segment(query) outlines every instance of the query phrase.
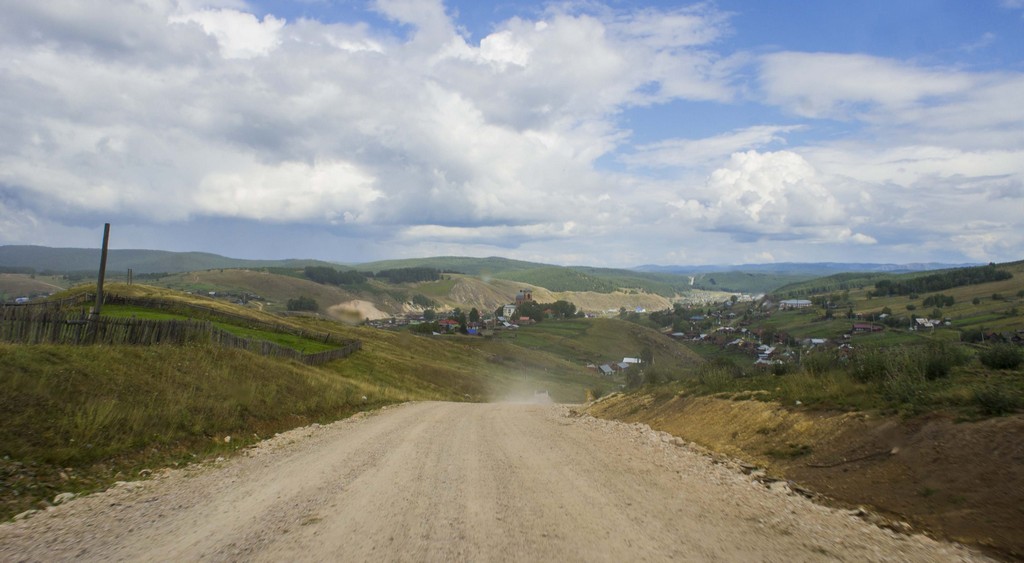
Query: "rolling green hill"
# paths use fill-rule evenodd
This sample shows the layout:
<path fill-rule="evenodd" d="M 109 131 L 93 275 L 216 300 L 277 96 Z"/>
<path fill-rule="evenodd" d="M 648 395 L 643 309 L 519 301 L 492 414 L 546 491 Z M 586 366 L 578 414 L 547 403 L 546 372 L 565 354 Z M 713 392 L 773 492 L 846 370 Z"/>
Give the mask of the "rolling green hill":
<path fill-rule="evenodd" d="M 308 265 L 326 265 L 342 269 L 346 267 L 317 260 L 249 260 L 230 258 L 210 253 L 192 252 L 175 252 L 152 250 L 115 249 L 108 251 L 107 272 L 125 272 L 130 268 L 136 274 L 163 272 L 174 273 L 224 268 L 263 268 L 267 267 L 302 268 Z M 53 248 L 38 246 L 24 246 L 8 245 L 0 247 L 0 268 L 62 273 L 89 272 L 95 275 L 99 268 L 100 249 L 70 248 Z"/>
<path fill-rule="evenodd" d="M 773 290 L 772 294 L 780 298 L 796 298 L 837 291 L 855 290 L 873 286 L 877 281 L 884 279 L 892 279 L 898 275 L 883 273 L 841 273 L 823 277 L 800 281 L 784 285 Z M 909 276 L 921 275 L 918 273 L 905 275 Z"/>
<path fill-rule="evenodd" d="M 428 267 L 447 272 L 455 272 L 478 276 L 490 276 L 548 266 L 543 264 L 515 260 L 497 257 L 480 258 L 444 256 L 446 257 L 437 257 L 388 260 L 364 263 L 354 266 L 361 271 L 377 271 L 404 268 Z"/>
<path fill-rule="evenodd" d="M 755 294 L 767 293 L 775 291 L 781 286 L 805 281 L 810 279 L 814 279 L 814 275 L 799 273 L 784 273 L 768 272 L 764 273 L 736 271 L 724 271 L 693 274 L 693 287 L 710 290 Z"/>
<path fill-rule="evenodd" d="M 111 250 L 108 259 L 108 279 L 121 280 L 130 267 L 140 281 L 151 282 L 146 274 L 165 273 L 181 275 L 181 280 L 165 279 L 157 283 L 184 290 L 205 291 L 245 291 L 269 296 L 282 303 L 299 290 L 318 294 L 327 306 L 354 299 L 372 302 L 381 312 L 396 313 L 406 310 L 417 294 L 434 300 L 442 307 L 475 307 L 490 310 L 512 298 L 514 291 L 494 285 L 500 280 L 548 291 L 553 298 L 592 302 L 591 310 L 665 307 L 696 290 L 706 290 L 720 296 L 728 293 L 771 294 L 780 297 L 802 297 L 825 292 L 858 289 L 871 286 L 880 279 L 905 279 L 919 274 L 894 274 L 896 266 L 864 265 L 874 270 L 860 273 L 845 272 L 816 278 L 813 272 L 843 270 L 844 264 L 808 264 L 750 265 L 751 271 L 709 271 L 709 267 L 693 267 L 693 273 L 686 273 L 682 267 L 647 267 L 650 271 L 579 266 L 560 266 L 495 257 L 479 258 L 449 256 L 381 261 L 344 266 L 315 260 L 244 260 L 197 252 L 184 253 L 148 250 Z M 304 280 L 303 267 L 324 266 L 340 270 L 373 271 L 430 267 L 449 274 L 441 282 L 426 284 L 393 284 L 379 278 L 356 286 L 302 286 L 285 282 L 255 283 L 258 279 L 233 273 L 214 281 L 208 272 L 253 270 Z M 73 273 L 84 280 L 93 279 L 98 268 L 99 250 L 92 249 L 51 248 L 36 246 L 0 246 L 0 272 Z M 657 297 L 652 300 L 621 299 L 625 296 Z M 485 286 L 470 284 L 469 278 L 479 279 Z M 596 299 L 595 296 L 619 296 L 620 299 Z M 189 282 L 186 277 L 207 279 Z"/>

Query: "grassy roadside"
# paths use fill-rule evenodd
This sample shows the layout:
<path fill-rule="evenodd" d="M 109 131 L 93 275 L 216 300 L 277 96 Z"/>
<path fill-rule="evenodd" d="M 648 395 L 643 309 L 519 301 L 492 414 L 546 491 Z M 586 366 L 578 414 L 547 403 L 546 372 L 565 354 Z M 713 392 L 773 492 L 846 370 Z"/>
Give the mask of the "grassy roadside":
<path fill-rule="evenodd" d="M 710 345 L 691 345 L 708 360 L 691 374 L 686 374 L 666 387 L 672 392 L 687 396 L 715 396 L 738 400 L 753 399 L 826 410 L 867 411 L 912 416 L 935 412 L 946 412 L 963 419 L 974 419 L 1013 413 L 1024 409 L 1024 362 L 1011 369 L 1000 369 L 986 365 L 1001 351 L 1018 358 L 1024 357 L 1024 352 L 1011 345 L 987 346 L 961 344 L 941 338 L 918 338 L 911 345 L 885 346 L 861 346 L 847 353 L 834 350 L 804 351 L 798 362 L 760 368 L 749 365 L 749 357 Z"/>
<path fill-rule="evenodd" d="M 612 384 L 549 352 L 517 348 L 506 343 L 466 337 L 435 338 L 345 325 L 328 320 L 306 317 L 273 317 L 241 307 L 216 303 L 228 315 L 250 315 L 257 320 L 363 342 L 363 349 L 350 357 L 317 367 L 204 344 L 139 346 L 77 346 L 0 344 L 0 519 L 26 510 L 42 508 L 60 492 L 82 493 L 104 488 L 117 480 L 135 478 L 142 470 L 181 464 L 227 454 L 274 433 L 315 422 L 328 422 L 387 404 L 412 400 L 491 400 L 532 398 L 534 391 L 546 390 L 558 401 L 584 401 L 588 389 L 608 389 Z M 205 318 L 244 336 L 279 342 L 308 352 L 317 343 L 270 330 L 245 329 L 205 312 Z M 157 319 L 187 318 L 180 313 L 114 306 L 104 308 L 104 314 Z M 209 300 L 133 285 L 131 291 L 158 297 L 209 304 Z"/>
<path fill-rule="evenodd" d="M 364 383 L 348 380 L 331 371 L 277 361 L 240 351 L 207 346 L 97 347 L 0 345 L 0 350 L 0 462 L 3 490 L 0 499 L 0 515 L 8 517 L 23 510 L 40 507 L 40 503 L 60 492 L 83 492 L 107 486 L 114 480 L 135 476 L 143 468 L 182 463 L 233 450 L 273 433 L 311 422 L 334 420 L 399 398 L 382 396 Z"/>

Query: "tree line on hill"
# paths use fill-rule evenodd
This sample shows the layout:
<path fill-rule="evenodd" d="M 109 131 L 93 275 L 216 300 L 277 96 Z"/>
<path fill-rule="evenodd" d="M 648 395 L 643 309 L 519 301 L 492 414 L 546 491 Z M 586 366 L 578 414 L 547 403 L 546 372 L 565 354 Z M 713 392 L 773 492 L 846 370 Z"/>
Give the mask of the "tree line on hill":
<path fill-rule="evenodd" d="M 441 279 L 442 272 L 434 268 L 422 267 L 401 268 L 382 270 L 378 272 L 347 270 L 340 270 L 327 266 L 307 266 L 304 270 L 305 277 L 317 283 L 328 285 L 357 285 L 365 282 L 369 279 L 381 279 L 393 283 L 411 283 L 433 281 Z"/>
<path fill-rule="evenodd" d="M 1005 280 L 1013 277 L 1011 273 L 997 268 L 994 263 L 983 266 L 963 268 L 902 280 L 880 280 L 875 283 L 875 288 L 869 295 L 880 297 L 895 295 L 907 295 L 919 293 L 934 292 L 961 286 L 979 284 Z"/>

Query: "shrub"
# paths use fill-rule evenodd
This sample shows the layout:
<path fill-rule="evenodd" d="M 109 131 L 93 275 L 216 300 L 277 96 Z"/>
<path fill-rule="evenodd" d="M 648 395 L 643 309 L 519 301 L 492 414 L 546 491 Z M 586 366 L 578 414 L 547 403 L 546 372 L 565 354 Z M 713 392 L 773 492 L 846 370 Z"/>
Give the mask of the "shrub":
<path fill-rule="evenodd" d="M 738 378 L 743 377 L 744 374 L 742 368 L 733 361 L 727 358 L 717 358 L 702 365 L 699 372 L 704 372 L 705 370 L 718 371 L 722 371 L 732 378 Z"/>
<path fill-rule="evenodd" d="M 1024 360 L 1024 355 L 1019 347 L 1009 344 L 998 344 L 990 347 L 979 354 L 979 359 L 983 365 L 991 369 L 1017 369 Z"/>
<path fill-rule="evenodd" d="M 650 385 L 657 385 L 665 380 L 657 370 L 653 368 L 649 368 L 644 374 L 645 384 Z"/>
<path fill-rule="evenodd" d="M 984 341 L 984 335 L 982 331 L 978 329 L 970 329 L 962 332 L 961 336 L 962 342 L 974 343 L 978 343 Z"/>
<path fill-rule="evenodd" d="M 801 366 L 804 371 L 812 375 L 819 376 L 835 368 L 838 363 L 834 353 L 821 351 L 816 353 L 804 355 L 801 362 Z"/>
<path fill-rule="evenodd" d="M 986 386 L 976 387 L 973 392 L 973 398 L 981 413 L 985 415 L 998 416 L 1014 412 L 1021 407 L 1021 403 L 1020 399 L 995 387 L 987 384 Z"/>
<path fill-rule="evenodd" d="M 850 365 L 849 371 L 851 376 L 857 381 L 862 383 L 873 382 L 881 382 L 892 372 L 891 365 L 891 354 L 884 350 L 876 349 L 870 349 L 862 351 L 858 351 Z"/>
<path fill-rule="evenodd" d="M 710 370 L 702 370 L 698 375 L 698 381 L 707 388 L 711 393 L 724 391 L 730 388 L 734 379 L 730 374 L 720 369 L 712 369 Z"/>
<path fill-rule="evenodd" d="M 922 358 L 922 367 L 925 378 L 929 380 L 933 380 L 948 377 L 952 367 L 944 358 L 930 355 L 927 355 Z"/>
<path fill-rule="evenodd" d="M 697 375 L 698 382 L 702 385 L 706 386 L 710 392 L 720 392 L 731 388 L 733 381 L 743 375 L 742 369 L 729 359 L 719 358 L 704 364 L 699 369 Z"/>
<path fill-rule="evenodd" d="M 909 407 L 913 411 L 928 401 L 928 393 L 925 380 L 909 373 L 899 373 L 888 377 L 882 384 L 882 393 L 884 398 L 892 404 L 902 407 Z"/>
<path fill-rule="evenodd" d="M 969 356 L 965 349 L 958 344 L 939 341 L 930 343 L 918 352 L 918 359 L 922 373 L 926 379 L 931 380 L 947 377 L 953 368 L 962 365 L 967 362 Z"/>
<path fill-rule="evenodd" d="M 644 379 L 641 373 L 635 367 L 631 367 L 625 371 L 625 384 L 627 389 L 636 389 L 640 387 L 644 384 Z"/>

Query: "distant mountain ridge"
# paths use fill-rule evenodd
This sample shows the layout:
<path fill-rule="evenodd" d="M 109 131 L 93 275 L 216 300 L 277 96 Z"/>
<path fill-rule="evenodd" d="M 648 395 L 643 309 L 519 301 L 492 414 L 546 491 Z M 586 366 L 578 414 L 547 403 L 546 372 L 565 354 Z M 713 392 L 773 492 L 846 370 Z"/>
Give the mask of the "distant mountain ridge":
<path fill-rule="evenodd" d="M 310 265 L 326 265 L 343 268 L 339 265 L 317 260 L 251 260 L 230 258 L 210 253 L 130 249 L 113 249 L 108 251 L 107 270 L 124 272 L 131 268 L 135 274 L 158 273 L 177 273 L 224 268 L 262 268 L 269 267 L 300 268 Z M 23 245 L 0 246 L 0 268 L 10 270 L 25 270 L 37 272 L 69 273 L 74 272 L 99 272 L 100 249 L 72 248 L 57 248 Z"/>
<path fill-rule="evenodd" d="M 735 265 L 669 266 L 650 265 L 618 269 L 583 266 L 562 266 L 497 257 L 478 258 L 450 256 L 389 260 L 347 265 L 312 259 L 258 260 L 230 258 L 211 253 L 129 249 L 114 249 L 108 255 L 108 273 L 125 272 L 130 268 L 135 274 L 192 272 L 219 269 L 251 269 L 274 268 L 299 269 L 309 266 L 327 266 L 342 270 L 378 271 L 397 268 L 430 267 L 446 272 L 456 272 L 483 278 L 498 278 L 555 291 L 585 291 L 608 293 L 621 290 L 653 294 L 668 298 L 695 289 L 745 293 L 760 293 L 815 278 L 853 272 L 883 274 L 893 274 L 960 267 L 968 264 L 889 264 L 867 263 L 784 263 Z M 98 271 L 100 250 L 96 249 L 9 245 L 0 247 L 0 271 L 27 273 L 85 273 Z"/>
<path fill-rule="evenodd" d="M 791 274 L 818 276 L 854 272 L 887 273 L 903 273 L 966 267 L 980 265 L 976 263 L 949 264 L 945 263 L 916 263 L 902 264 L 880 263 L 855 263 L 825 262 L 813 263 L 781 262 L 776 263 L 728 265 L 644 265 L 633 267 L 635 271 L 683 274 L 689 274 L 723 272 L 741 272 Z"/>

